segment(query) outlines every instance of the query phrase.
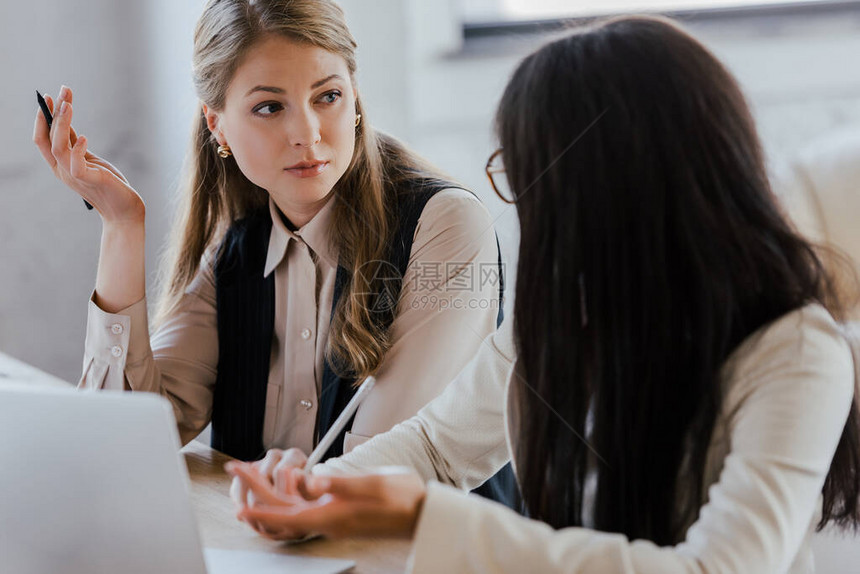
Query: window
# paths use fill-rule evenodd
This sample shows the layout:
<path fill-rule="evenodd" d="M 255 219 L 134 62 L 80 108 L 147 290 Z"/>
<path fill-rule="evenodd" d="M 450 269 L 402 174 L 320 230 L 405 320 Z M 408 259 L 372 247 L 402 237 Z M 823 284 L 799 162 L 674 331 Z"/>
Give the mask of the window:
<path fill-rule="evenodd" d="M 467 22 L 506 22 L 553 19 L 631 12 L 673 12 L 678 11 L 732 9 L 755 7 L 765 8 L 769 6 L 799 4 L 807 6 L 817 4 L 833 4 L 833 0 L 461 0 L 464 19 Z"/>

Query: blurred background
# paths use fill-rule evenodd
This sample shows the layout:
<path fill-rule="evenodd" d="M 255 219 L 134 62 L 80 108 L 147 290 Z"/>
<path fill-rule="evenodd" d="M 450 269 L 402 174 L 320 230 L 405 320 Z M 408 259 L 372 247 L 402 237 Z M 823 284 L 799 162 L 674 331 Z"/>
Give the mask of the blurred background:
<path fill-rule="evenodd" d="M 495 216 L 511 280 L 516 265 L 517 225 L 515 211 L 494 197 L 484 177 L 484 165 L 494 146 L 492 114 L 509 75 L 520 58 L 576 21 L 617 12 L 661 12 L 676 16 L 737 75 L 754 109 L 776 189 L 800 227 L 816 239 L 832 242 L 851 254 L 860 250 L 860 198 L 860 2 L 855 1 L 633 0 L 341 0 L 359 47 L 359 83 L 372 125 L 397 136 L 476 192 Z M 63 82 L 75 90 L 75 128 L 89 138 L 91 148 L 120 168 L 147 202 L 148 248 L 147 263 L 152 295 L 158 258 L 171 218 L 174 196 L 196 103 L 189 77 L 193 27 L 203 5 L 203 0 L 123 2 L 112 0 L 44 0 L 40 2 L 3 2 L 0 8 L 2 86 L 0 104 L 0 350 L 74 383 L 79 378 L 88 298 L 94 285 L 100 234 L 99 216 L 85 210 L 80 199 L 56 181 L 31 141 L 36 107 L 34 89 L 56 96 Z M 847 546 L 825 540 L 818 556 L 823 572 L 852 571 Z"/>

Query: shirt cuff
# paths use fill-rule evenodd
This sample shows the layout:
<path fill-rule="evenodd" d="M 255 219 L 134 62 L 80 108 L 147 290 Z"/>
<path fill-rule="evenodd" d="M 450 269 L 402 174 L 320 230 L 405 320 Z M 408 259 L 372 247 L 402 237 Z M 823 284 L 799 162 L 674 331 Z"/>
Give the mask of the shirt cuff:
<path fill-rule="evenodd" d="M 148 323 L 145 298 L 116 313 L 107 313 L 95 304 L 93 292 L 88 307 L 87 333 L 85 344 L 84 373 L 81 386 L 89 388 L 98 388 L 122 390 L 126 386 L 123 374 L 127 364 L 132 364 L 145 358 L 149 352 Z"/>

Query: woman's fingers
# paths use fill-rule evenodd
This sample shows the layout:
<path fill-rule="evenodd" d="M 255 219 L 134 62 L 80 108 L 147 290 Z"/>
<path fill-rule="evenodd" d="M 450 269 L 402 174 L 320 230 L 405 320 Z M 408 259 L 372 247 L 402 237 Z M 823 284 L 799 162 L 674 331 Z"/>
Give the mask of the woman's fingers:
<path fill-rule="evenodd" d="M 57 96 L 71 104 L 73 99 L 73 94 L 72 90 L 68 86 L 62 85 Z"/>
<path fill-rule="evenodd" d="M 244 480 L 237 475 L 233 477 L 229 493 L 232 499 L 239 510 L 246 507 L 254 505 L 255 498 Z M 262 534 L 264 533 L 262 527 L 254 521 L 246 521 L 254 530 Z"/>
<path fill-rule="evenodd" d="M 114 174 L 118 180 L 127 184 L 128 182 L 118 169 L 107 161 L 87 151 L 86 156 L 87 161 L 104 168 Z M 64 101 L 68 104 L 72 104 L 73 98 L 73 90 L 63 84 L 58 95 L 58 104 Z M 69 142 L 72 147 L 77 143 L 78 136 L 75 130 L 71 125 L 71 114 L 68 122 L 69 138 Z M 49 108 L 53 114 L 57 114 L 54 110 L 54 102 L 52 98 L 46 95 L 44 97 Z M 42 118 L 42 122 L 46 126 L 44 118 Z M 46 129 L 41 132 L 46 134 Z"/>
<path fill-rule="evenodd" d="M 54 116 L 56 116 L 63 102 L 66 102 L 68 104 L 72 104 L 72 93 L 71 89 L 64 85 L 62 85 L 58 92 L 56 104 L 56 110 L 53 100 L 45 100 L 48 104 L 49 108 Z"/>
<path fill-rule="evenodd" d="M 283 481 L 286 475 L 285 470 L 291 468 L 303 468 L 307 460 L 306 456 L 300 449 L 292 448 L 285 451 L 278 449 L 269 449 L 262 460 L 252 464 L 258 469 L 262 476 L 275 486 L 276 490 L 280 492 L 287 492 L 286 485 Z"/>
<path fill-rule="evenodd" d="M 57 160 L 54 156 L 52 150 L 52 140 L 51 136 L 52 130 L 48 126 L 47 121 L 40 108 L 37 107 L 33 135 L 33 140 L 43 157 L 52 169 L 55 169 L 57 165 Z M 74 129 L 69 125 L 69 142 L 71 146 L 75 145 L 78 137 Z M 45 95 L 44 97 L 49 109 L 53 110 L 53 99 L 49 96 Z M 87 152 L 87 160 L 95 156 Z M 111 171 L 115 171 L 114 167 Z"/>
<path fill-rule="evenodd" d="M 98 185 L 104 181 L 100 176 L 101 171 L 88 165 L 87 158 L 87 139 L 83 136 L 72 138 L 71 120 L 73 112 L 71 104 L 64 100 L 60 105 L 60 111 L 54 122 L 51 138 L 51 152 L 59 168 L 71 177 L 70 183 L 74 182 L 92 185 Z M 80 192 L 81 187 L 73 186 Z"/>
<path fill-rule="evenodd" d="M 70 173 L 74 179 L 87 180 L 91 179 L 86 159 L 86 138 L 82 135 L 72 147 L 70 158 Z"/>
<path fill-rule="evenodd" d="M 297 448 L 290 448 L 282 453 L 281 461 L 278 464 L 282 466 L 287 466 L 295 468 L 304 468 L 305 465 L 308 459 L 307 455 L 301 450 Z"/>
<path fill-rule="evenodd" d="M 36 117 L 34 125 L 33 140 L 45 160 L 52 169 L 56 169 L 56 160 L 51 151 L 51 144 L 48 126 L 41 109 L 37 109 Z"/>
<path fill-rule="evenodd" d="M 309 491 L 306 484 L 306 480 L 311 476 L 302 469 L 298 468 L 288 468 L 279 469 L 278 474 L 283 485 L 283 490 L 278 491 L 300 497 L 306 500 L 314 500 L 318 499 L 320 495 Z"/>
<path fill-rule="evenodd" d="M 248 488 L 239 476 L 234 476 L 231 485 L 229 493 L 232 500 L 233 500 L 237 507 L 241 508 L 248 505 Z"/>
<path fill-rule="evenodd" d="M 224 466 L 228 473 L 241 479 L 249 489 L 248 497 L 253 493 L 255 500 L 263 504 L 286 505 L 291 505 L 301 500 L 297 497 L 277 493 L 269 482 L 260 473 L 252 464 L 248 463 L 231 462 Z"/>
<path fill-rule="evenodd" d="M 276 491 L 292 495 L 303 496 L 297 487 L 299 479 L 303 474 L 302 469 L 297 469 L 287 466 L 283 466 L 279 465 L 275 470 L 274 476 L 275 482 L 275 487 Z"/>
<path fill-rule="evenodd" d="M 273 483 L 273 476 L 274 470 L 281 458 L 282 451 L 279 449 L 269 449 L 262 460 L 253 464 L 259 471 L 262 476 L 270 482 Z"/>
<path fill-rule="evenodd" d="M 56 168 L 57 160 L 52 151 L 53 141 L 53 128 L 48 128 L 47 121 L 40 108 L 37 109 L 34 127 L 33 140 L 44 158 L 52 168 Z M 86 148 L 85 158 L 89 163 L 102 168 L 110 172 L 121 182 L 127 185 L 127 181 L 118 169 L 107 161 L 92 153 Z M 58 101 L 59 105 L 63 100 L 71 105 L 73 94 L 70 88 L 63 86 Z M 74 148 L 79 136 L 71 125 L 71 117 L 68 121 L 69 144 L 70 148 Z M 49 109 L 54 117 L 58 113 L 53 98 L 47 94 L 43 96 Z"/>
<path fill-rule="evenodd" d="M 408 533 L 408 528 L 404 527 L 398 517 L 387 511 L 385 507 L 377 502 L 358 501 L 348 502 L 326 495 L 317 501 L 307 502 L 293 507 L 261 506 L 243 509 L 239 514 L 240 519 L 255 522 L 263 527 L 270 537 L 278 539 L 296 539 L 306 536 L 306 533 L 313 532 L 337 538 L 359 536 L 397 536 Z"/>
<path fill-rule="evenodd" d="M 305 533 L 282 528 L 273 529 L 255 520 L 243 518 L 237 514 L 237 518 L 247 523 L 251 528 L 264 537 L 274 540 L 285 540 L 302 538 Z M 240 511 L 246 508 L 255 506 L 255 495 L 238 473 L 233 479 L 230 489 L 230 495 Z"/>
<path fill-rule="evenodd" d="M 305 494 L 296 490 L 297 483 L 297 477 L 304 473 L 302 471 L 307 461 L 307 457 L 300 449 L 292 448 L 283 453 L 273 472 L 273 480 L 275 487 L 278 492 L 284 492 L 295 495 L 304 495 Z M 294 474 L 293 470 L 298 471 Z"/>
<path fill-rule="evenodd" d="M 42 97 L 44 97 L 51 113 L 55 115 L 54 106 L 54 101 L 50 96 L 46 95 Z M 73 146 L 77 138 L 77 135 L 73 127 L 70 127 L 70 142 Z M 58 101 L 66 101 L 71 104 L 72 103 L 71 90 L 70 88 L 66 88 L 70 91 L 68 97 L 58 96 L 59 97 Z"/>
<path fill-rule="evenodd" d="M 273 532 L 282 532 L 286 528 L 278 526 L 274 528 L 269 524 L 241 515 L 244 511 L 262 504 L 272 507 L 289 508 L 298 503 L 304 502 L 301 498 L 277 493 L 267 479 L 261 475 L 259 469 L 252 464 L 231 462 L 226 465 L 226 470 L 235 477 L 239 479 L 241 484 L 236 487 L 239 496 L 245 503 L 240 505 L 240 509 L 237 518 L 248 523 L 253 529 L 262 535 L 273 539 L 301 538 L 302 531 L 288 536 L 283 535 L 279 538 L 274 537 Z"/>
<path fill-rule="evenodd" d="M 328 493 L 340 497 L 350 499 L 360 498 L 365 499 L 376 499 L 384 494 L 385 475 L 372 474 L 359 476 L 309 476 L 304 479 L 304 485 L 309 494 L 316 498 Z"/>
<path fill-rule="evenodd" d="M 288 474 L 288 469 L 279 467 L 276 466 L 272 473 L 272 480 L 275 490 L 278 492 L 293 494 L 295 494 L 288 489 L 289 486 L 287 482 Z"/>
<path fill-rule="evenodd" d="M 267 532 L 287 531 L 294 533 L 313 531 L 324 531 L 338 518 L 336 509 L 330 506 L 332 500 L 329 496 L 318 501 L 308 502 L 306 501 L 299 505 L 288 507 L 276 505 L 262 505 L 254 507 L 246 507 L 239 512 L 238 516 L 241 520 L 258 522 Z"/>
<path fill-rule="evenodd" d="M 304 452 L 296 448 L 292 448 L 282 452 L 280 458 L 275 467 L 275 472 L 284 470 L 290 468 L 303 469 L 307 461 L 307 457 Z"/>
<path fill-rule="evenodd" d="M 33 138 L 42 155 L 57 178 L 77 193 L 98 210 L 104 221 L 141 221 L 145 213 L 145 206 L 142 200 L 119 170 L 105 160 L 88 151 L 88 141 L 84 136 L 79 136 L 71 126 L 73 114 L 72 102 L 73 94 L 69 88 L 63 87 L 56 101 L 48 96 L 44 97 L 47 107 L 54 112 L 50 130 L 42 114 L 38 113 L 35 121 Z"/>
<path fill-rule="evenodd" d="M 72 110 L 70 103 L 62 102 L 59 108 L 59 112 L 54 119 L 51 134 L 51 152 L 60 168 L 68 173 L 69 165 L 71 146 L 69 141 Z"/>
<path fill-rule="evenodd" d="M 45 100 L 54 117 L 54 119 L 51 131 L 52 152 L 59 149 L 61 154 L 65 155 L 65 151 L 70 150 L 72 145 L 76 143 L 77 136 L 71 126 L 71 122 L 73 93 L 71 89 L 64 85 L 62 85 L 58 94 L 57 107 L 55 108 L 54 101 L 49 97 Z M 60 158 L 54 153 L 55 159 L 65 165 Z M 57 136 L 61 131 L 62 137 Z"/>
<path fill-rule="evenodd" d="M 274 503 L 264 500 L 258 506 L 241 508 L 236 517 L 256 526 L 257 531 L 276 537 L 284 533 L 317 532 L 334 537 L 380 535 L 409 535 L 414 531 L 426 490 L 422 480 L 413 473 L 403 473 L 401 469 L 381 469 L 379 474 L 356 476 L 303 476 L 307 488 L 320 497 L 315 500 L 298 500 L 291 504 Z M 300 472 L 293 468 L 292 473 Z"/>
<path fill-rule="evenodd" d="M 88 151 L 87 152 L 86 157 L 87 161 L 104 169 L 112 174 L 120 182 L 126 185 L 130 185 L 128 181 L 118 169 L 106 160 Z"/>

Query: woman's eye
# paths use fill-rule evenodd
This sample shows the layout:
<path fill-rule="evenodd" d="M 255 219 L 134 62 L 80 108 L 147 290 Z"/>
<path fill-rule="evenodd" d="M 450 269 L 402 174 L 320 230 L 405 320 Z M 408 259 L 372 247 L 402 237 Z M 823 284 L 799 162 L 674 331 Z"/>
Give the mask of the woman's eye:
<path fill-rule="evenodd" d="M 256 114 L 266 116 L 271 115 L 282 109 L 282 107 L 280 104 L 273 102 L 269 102 L 258 105 L 252 110 Z"/>
<path fill-rule="evenodd" d="M 333 91 L 325 93 L 320 97 L 321 101 L 327 104 L 333 104 L 341 97 L 341 93 L 337 91 Z"/>

